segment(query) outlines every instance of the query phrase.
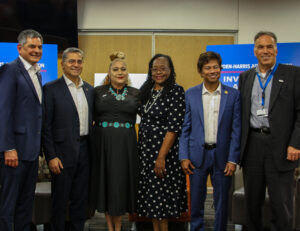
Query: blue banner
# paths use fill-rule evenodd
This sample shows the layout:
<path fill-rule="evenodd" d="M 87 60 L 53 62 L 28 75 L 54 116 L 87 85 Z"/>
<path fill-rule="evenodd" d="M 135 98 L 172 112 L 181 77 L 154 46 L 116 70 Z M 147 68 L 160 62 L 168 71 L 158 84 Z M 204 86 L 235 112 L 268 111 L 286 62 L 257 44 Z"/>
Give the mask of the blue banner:
<path fill-rule="evenodd" d="M 240 44 L 238 45 L 210 45 L 206 47 L 206 51 L 212 51 L 216 52 L 220 54 L 222 59 L 222 68 L 221 74 L 220 81 L 225 84 L 231 87 L 238 88 L 238 82 L 239 74 L 253 67 L 257 67 L 257 60 L 254 54 L 254 44 Z M 278 63 L 292 65 L 300 66 L 300 43 L 278 43 L 277 46 L 278 51 L 277 60 Z"/>
<path fill-rule="evenodd" d="M 38 64 L 41 68 L 42 82 L 44 84 L 47 82 L 57 79 L 58 74 L 57 69 L 57 65 L 58 49 L 57 45 L 53 44 L 43 44 L 43 54 L 41 59 Z M 16 59 L 19 55 L 17 48 L 17 43 L 0 43 L 0 66 L 1 66 L 6 63 L 10 62 Z"/>

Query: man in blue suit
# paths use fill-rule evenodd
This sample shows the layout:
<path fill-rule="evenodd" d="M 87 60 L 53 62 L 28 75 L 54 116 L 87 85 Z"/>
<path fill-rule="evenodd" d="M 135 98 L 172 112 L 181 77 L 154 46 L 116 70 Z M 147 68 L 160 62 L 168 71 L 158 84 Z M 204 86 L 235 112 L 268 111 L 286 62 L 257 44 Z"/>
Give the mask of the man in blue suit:
<path fill-rule="evenodd" d="M 221 58 L 219 54 L 212 52 L 201 53 L 198 62 L 198 71 L 203 79 L 203 83 L 186 91 L 186 113 L 179 145 L 179 156 L 183 170 L 185 173 L 190 175 L 191 195 L 191 231 L 204 231 L 204 204 L 206 196 L 206 187 L 208 174 L 210 174 L 212 183 L 214 188 L 213 192 L 215 211 L 215 218 L 214 231 L 222 231 L 226 230 L 227 221 L 228 199 L 228 194 L 231 183 L 231 177 L 236 170 L 236 166 L 239 162 L 240 152 L 240 129 L 241 125 L 240 104 L 240 97 L 239 92 L 235 89 L 222 85 L 219 81 L 221 70 Z"/>
<path fill-rule="evenodd" d="M 4 65 L 0 68 L 0 171 L 0 231 L 29 231 L 32 217 L 32 211 L 36 181 L 38 172 L 38 157 L 40 152 L 42 121 L 42 95 L 40 70 L 37 62 L 41 59 L 43 38 L 39 33 L 33 30 L 24 30 L 19 34 L 17 48 L 20 56 L 12 62 Z"/>
<path fill-rule="evenodd" d="M 89 179 L 89 151 L 90 136 L 92 127 L 93 95 L 93 87 L 82 80 L 80 76 L 83 66 L 83 52 L 77 48 L 68 48 L 63 52 L 61 65 L 64 73 L 60 79 L 50 82 L 44 86 L 44 111 L 45 115 L 43 125 L 43 147 L 48 164 L 52 174 L 52 231 L 64 231 L 66 212 L 67 207 L 69 203 L 70 230 L 75 231 L 83 230 L 86 217 Z"/>

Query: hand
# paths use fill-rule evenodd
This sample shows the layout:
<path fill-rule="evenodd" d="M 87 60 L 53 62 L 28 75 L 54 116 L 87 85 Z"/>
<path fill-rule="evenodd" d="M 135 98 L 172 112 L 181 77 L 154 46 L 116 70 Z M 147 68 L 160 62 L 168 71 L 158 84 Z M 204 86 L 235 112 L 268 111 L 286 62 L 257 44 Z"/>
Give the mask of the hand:
<path fill-rule="evenodd" d="M 229 162 L 226 163 L 225 171 L 224 169 L 225 176 L 232 176 L 236 170 L 236 164 Z"/>
<path fill-rule="evenodd" d="M 298 160 L 300 157 L 300 150 L 295 148 L 291 146 L 288 146 L 287 153 L 287 160 L 294 161 Z"/>
<path fill-rule="evenodd" d="M 191 170 L 195 169 L 195 167 L 191 162 L 189 159 L 186 159 L 181 161 L 181 166 L 185 174 L 189 175 L 193 174 L 193 171 Z"/>
<path fill-rule="evenodd" d="M 165 158 L 159 157 L 156 159 L 154 171 L 157 176 L 161 178 L 163 178 L 164 177 L 166 173 L 165 164 Z"/>
<path fill-rule="evenodd" d="M 54 158 L 50 160 L 49 159 L 48 165 L 50 170 L 55 174 L 59 174 L 61 173 L 61 169 L 63 169 L 63 167 L 62 163 L 60 159 L 56 157 L 57 158 Z"/>
<path fill-rule="evenodd" d="M 18 155 L 16 150 L 12 150 L 4 152 L 4 164 L 11 167 L 15 168 L 18 167 Z"/>

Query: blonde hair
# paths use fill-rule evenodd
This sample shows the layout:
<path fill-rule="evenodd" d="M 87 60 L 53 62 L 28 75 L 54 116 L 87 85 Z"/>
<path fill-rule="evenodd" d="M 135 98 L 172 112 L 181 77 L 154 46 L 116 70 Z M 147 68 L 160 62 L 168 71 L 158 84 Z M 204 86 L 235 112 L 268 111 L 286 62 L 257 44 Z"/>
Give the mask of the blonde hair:
<path fill-rule="evenodd" d="M 113 52 L 109 57 L 111 61 L 110 65 L 109 66 L 108 73 L 109 73 L 110 69 L 112 65 L 113 64 L 118 61 L 119 61 L 123 62 L 127 67 L 127 65 L 125 61 L 125 54 L 123 52 L 119 51 L 115 52 Z M 110 85 L 110 81 L 109 74 L 108 74 L 107 75 L 104 80 L 103 83 L 103 85 Z M 128 80 L 127 78 L 127 83 L 125 84 L 128 84 Z"/>

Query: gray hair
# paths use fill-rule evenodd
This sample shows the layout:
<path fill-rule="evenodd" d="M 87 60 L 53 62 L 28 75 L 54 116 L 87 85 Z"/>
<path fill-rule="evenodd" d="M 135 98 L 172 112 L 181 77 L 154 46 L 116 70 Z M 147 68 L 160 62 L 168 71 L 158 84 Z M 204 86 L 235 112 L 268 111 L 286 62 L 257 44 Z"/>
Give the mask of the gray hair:
<path fill-rule="evenodd" d="M 26 44 L 28 38 L 39 38 L 43 44 L 43 39 L 42 35 L 38 32 L 32 29 L 26 29 L 28 30 L 24 30 L 19 33 L 21 34 L 19 34 L 17 39 L 19 44 L 23 45 Z"/>
<path fill-rule="evenodd" d="M 71 48 L 68 48 L 63 51 L 62 58 L 62 62 L 65 62 L 66 58 L 67 60 L 67 55 L 70 53 L 79 53 L 81 56 L 83 60 L 84 54 L 84 52 L 78 48 L 74 47 L 69 47 Z"/>
<path fill-rule="evenodd" d="M 277 44 L 277 35 L 276 37 L 275 33 L 268 31 L 261 31 L 257 33 L 254 38 L 254 42 L 255 44 L 256 40 L 262 36 L 267 35 L 273 38 L 276 44 Z"/>

